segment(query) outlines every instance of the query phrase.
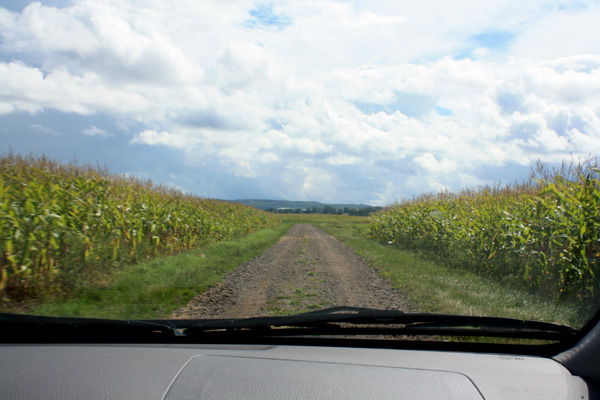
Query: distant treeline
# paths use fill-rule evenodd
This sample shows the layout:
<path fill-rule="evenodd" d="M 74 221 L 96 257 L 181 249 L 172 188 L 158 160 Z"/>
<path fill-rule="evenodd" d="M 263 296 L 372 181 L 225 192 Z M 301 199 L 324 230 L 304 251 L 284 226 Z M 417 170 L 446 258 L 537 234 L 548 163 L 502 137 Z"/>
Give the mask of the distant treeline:
<path fill-rule="evenodd" d="M 358 209 L 346 207 L 342 208 L 338 208 L 330 206 L 325 206 L 321 208 L 314 207 L 310 208 L 272 208 L 266 209 L 266 211 L 283 214 L 325 214 L 340 215 L 367 216 L 378 211 L 382 209 L 382 207 L 367 207 Z"/>
<path fill-rule="evenodd" d="M 231 202 L 239 203 L 267 211 L 278 212 L 275 210 L 294 210 L 292 211 L 285 211 L 283 212 L 302 213 L 314 213 L 337 214 L 338 212 L 334 212 L 330 210 L 332 208 L 338 210 L 342 210 L 342 214 L 344 213 L 348 214 L 351 209 L 361 210 L 367 208 L 379 209 L 379 207 L 363 204 L 341 203 L 323 203 L 315 201 L 299 201 L 279 200 L 257 199 L 240 199 L 238 200 L 231 200 Z"/>

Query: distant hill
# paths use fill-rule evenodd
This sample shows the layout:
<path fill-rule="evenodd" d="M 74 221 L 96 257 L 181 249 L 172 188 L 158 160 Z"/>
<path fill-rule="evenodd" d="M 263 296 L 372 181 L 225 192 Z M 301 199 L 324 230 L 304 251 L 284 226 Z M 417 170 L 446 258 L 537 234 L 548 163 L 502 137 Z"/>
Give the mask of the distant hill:
<path fill-rule="evenodd" d="M 278 200 L 256 199 L 241 199 L 237 200 L 232 200 L 232 202 L 241 203 L 245 205 L 250 205 L 263 210 L 269 209 L 290 208 L 315 208 L 322 209 L 327 206 L 338 209 L 351 208 L 359 209 L 373 207 L 373 206 L 362 204 L 334 204 L 322 203 L 314 201 L 298 201 Z"/>
<path fill-rule="evenodd" d="M 295 210 L 300 211 L 325 213 L 329 213 L 333 210 L 340 212 L 358 211 L 363 210 L 362 214 L 366 211 L 372 212 L 381 209 L 380 207 L 362 204 L 331 204 L 312 201 L 297 201 L 279 200 L 257 199 L 240 199 L 231 201 L 234 202 L 256 207 L 256 208 L 269 211 L 282 212 Z"/>

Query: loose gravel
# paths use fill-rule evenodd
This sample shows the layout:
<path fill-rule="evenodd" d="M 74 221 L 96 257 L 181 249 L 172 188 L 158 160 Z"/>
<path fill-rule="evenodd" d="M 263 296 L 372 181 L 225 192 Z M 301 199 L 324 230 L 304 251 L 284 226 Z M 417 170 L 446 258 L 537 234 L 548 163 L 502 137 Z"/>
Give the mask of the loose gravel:
<path fill-rule="evenodd" d="M 337 306 L 364 307 L 410 311 L 410 308 L 400 292 L 394 288 L 350 248 L 335 238 L 310 224 L 297 224 L 274 246 L 227 275 L 222 283 L 206 291 L 183 307 L 173 312 L 170 318 L 232 318 L 294 314 Z"/>

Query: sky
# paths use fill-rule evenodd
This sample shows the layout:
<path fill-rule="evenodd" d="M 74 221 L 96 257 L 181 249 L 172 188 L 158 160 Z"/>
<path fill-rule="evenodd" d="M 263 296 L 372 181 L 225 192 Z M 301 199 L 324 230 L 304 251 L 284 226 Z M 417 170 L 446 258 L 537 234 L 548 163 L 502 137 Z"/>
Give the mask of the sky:
<path fill-rule="evenodd" d="M 258 198 L 386 205 L 421 193 L 518 181 L 528 178 L 530 167 L 538 160 L 551 164 L 600 153 L 600 2 L 571 0 L 493 1 L 304 1 L 180 0 L 173 2 L 146 0 L 55 0 L 38 2 L 7 0 L 0 3 L 0 154 L 45 155 L 60 161 L 99 164 L 116 173 L 133 175 L 204 197 L 227 199 Z"/>

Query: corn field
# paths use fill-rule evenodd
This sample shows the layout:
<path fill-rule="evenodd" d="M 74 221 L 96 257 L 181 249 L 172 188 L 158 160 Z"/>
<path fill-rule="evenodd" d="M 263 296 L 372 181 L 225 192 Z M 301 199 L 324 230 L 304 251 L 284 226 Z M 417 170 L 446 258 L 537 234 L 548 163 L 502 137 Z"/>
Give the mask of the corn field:
<path fill-rule="evenodd" d="M 528 182 L 505 186 L 483 187 L 478 190 L 464 190 L 458 193 L 446 192 L 426 195 L 398 203 L 370 219 L 370 233 L 374 239 L 408 249 L 419 250 L 439 258 L 452 267 L 466 269 L 478 274 L 516 283 L 541 293 L 554 294 L 559 300 L 564 296 L 586 302 L 599 298 L 600 286 L 600 171 L 594 158 L 581 162 L 563 163 L 562 168 L 550 170 L 539 162 Z"/>
<path fill-rule="evenodd" d="M 188 250 L 202 244 L 230 239 L 263 228 L 277 225 L 280 221 L 273 215 L 242 205 L 200 198 L 134 178 L 111 174 L 98 167 L 59 164 L 45 158 L 23 157 L 10 154 L 0 159 L 0 303 L 15 303 L 46 295 L 63 295 L 69 292 L 81 278 L 106 273 L 119 266 L 145 258 Z"/>

